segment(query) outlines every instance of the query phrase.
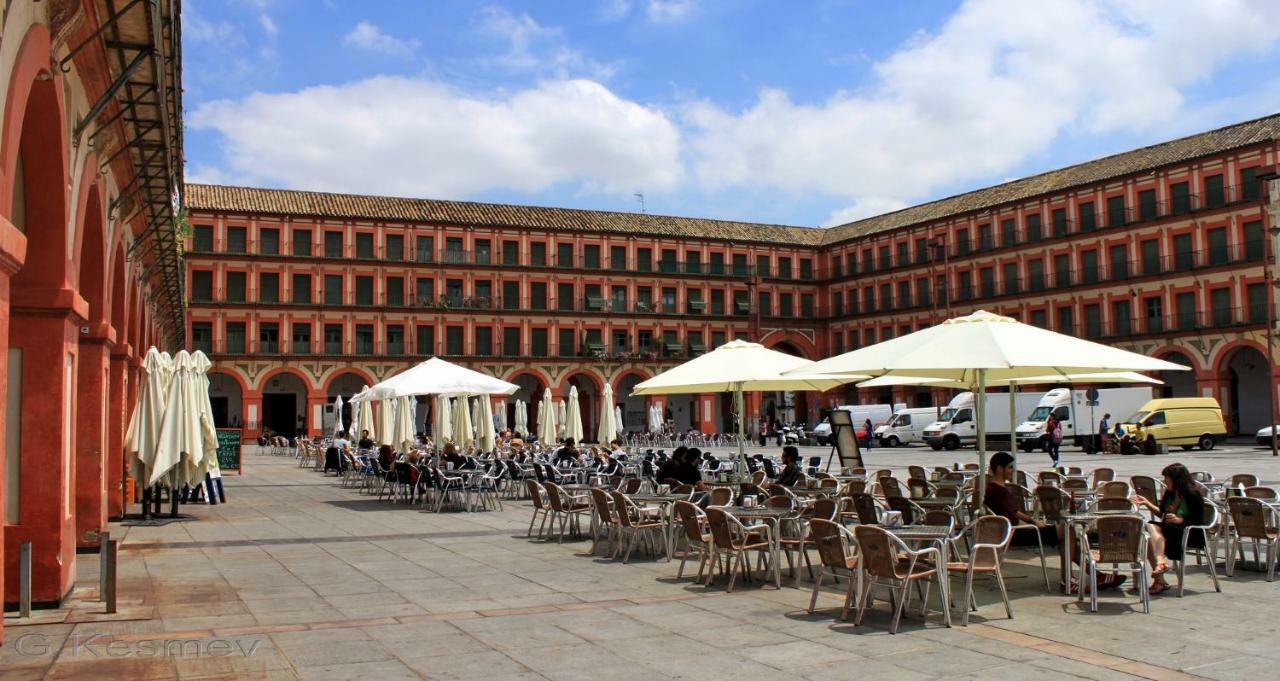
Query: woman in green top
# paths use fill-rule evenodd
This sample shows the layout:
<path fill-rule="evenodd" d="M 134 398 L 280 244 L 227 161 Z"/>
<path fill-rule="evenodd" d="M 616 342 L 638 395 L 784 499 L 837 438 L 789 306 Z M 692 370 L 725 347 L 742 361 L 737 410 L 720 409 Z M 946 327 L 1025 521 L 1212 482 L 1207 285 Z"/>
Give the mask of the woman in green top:
<path fill-rule="evenodd" d="M 1203 525 L 1204 500 L 1188 469 L 1180 463 L 1173 463 L 1163 469 L 1165 491 L 1158 505 L 1143 497 L 1136 495 L 1130 498 L 1134 503 L 1151 511 L 1154 519 L 1149 523 L 1149 558 L 1154 566 L 1150 594 L 1160 594 L 1170 587 L 1163 577 L 1167 569 L 1167 560 L 1181 560 L 1183 556 L 1183 537 L 1186 526 Z M 1204 532 L 1196 532 L 1185 539 L 1188 548 L 1204 548 Z"/>

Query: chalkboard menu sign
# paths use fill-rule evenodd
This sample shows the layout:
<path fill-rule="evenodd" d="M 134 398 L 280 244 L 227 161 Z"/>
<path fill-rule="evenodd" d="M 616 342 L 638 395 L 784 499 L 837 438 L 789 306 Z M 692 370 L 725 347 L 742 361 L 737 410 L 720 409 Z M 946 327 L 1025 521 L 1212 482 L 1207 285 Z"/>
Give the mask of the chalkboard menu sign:
<path fill-rule="evenodd" d="M 241 447 L 242 429 L 234 428 L 222 428 L 216 430 L 218 443 L 217 454 L 220 469 L 224 472 L 235 470 L 242 475 Z"/>

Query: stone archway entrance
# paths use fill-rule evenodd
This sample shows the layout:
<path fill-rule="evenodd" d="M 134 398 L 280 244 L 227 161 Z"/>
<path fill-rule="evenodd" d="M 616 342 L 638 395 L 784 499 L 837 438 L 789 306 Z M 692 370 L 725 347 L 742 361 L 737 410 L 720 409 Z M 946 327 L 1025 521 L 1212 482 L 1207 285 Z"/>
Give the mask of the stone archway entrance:
<path fill-rule="evenodd" d="M 1273 414 L 1272 396 L 1274 391 L 1270 379 L 1270 367 L 1263 353 L 1252 347 L 1244 346 L 1232 351 L 1220 364 L 1220 372 L 1226 386 L 1227 398 L 1222 405 L 1229 432 L 1240 434 L 1252 434 L 1269 425 Z"/>
<path fill-rule="evenodd" d="M 515 404 L 517 400 L 525 402 L 527 407 L 527 425 L 528 433 L 519 433 L 529 439 L 536 439 L 538 431 L 538 421 L 543 393 L 547 386 L 536 376 L 529 373 L 521 373 L 512 378 L 510 382 L 518 386 L 519 390 L 507 399 L 508 423 L 514 432 L 516 426 L 515 409 Z"/>
<path fill-rule="evenodd" d="M 209 373 L 210 387 L 210 399 L 213 412 L 215 427 L 222 428 L 244 428 L 243 405 L 243 391 L 240 384 L 233 376 L 220 372 Z"/>
<path fill-rule="evenodd" d="M 1165 384 L 1157 387 L 1156 394 L 1162 397 L 1194 397 L 1199 395 L 1194 372 L 1192 371 L 1160 371 L 1155 376 Z M 1161 359 L 1174 363 L 1192 367 L 1196 366 L 1191 359 L 1181 352 L 1171 352 L 1161 356 Z"/>
<path fill-rule="evenodd" d="M 292 437 L 306 431 L 304 418 L 307 401 L 307 389 L 302 379 L 294 374 L 282 373 L 269 378 L 263 388 L 263 409 L 262 426 L 277 434 Z"/>

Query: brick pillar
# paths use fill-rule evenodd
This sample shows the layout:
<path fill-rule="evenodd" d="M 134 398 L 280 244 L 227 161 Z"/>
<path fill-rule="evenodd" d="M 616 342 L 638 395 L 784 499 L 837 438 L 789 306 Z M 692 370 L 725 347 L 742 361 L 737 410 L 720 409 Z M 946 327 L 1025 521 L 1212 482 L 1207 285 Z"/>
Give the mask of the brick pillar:
<path fill-rule="evenodd" d="M 88 303 L 71 288 L 15 288 L 11 291 L 12 309 L 10 348 L 22 350 L 21 448 L 20 511 L 19 523 L 6 525 L 6 602 L 17 601 L 17 548 L 20 542 L 32 541 L 32 600 L 41 603 L 59 603 L 74 584 L 76 533 L 73 493 L 75 486 L 74 458 L 77 416 L 77 375 L 80 327 L 88 313 Z"/>
<path fill-rule="evenodd" d="M 114 330 L 107 324 L 87 327 L 89 334 L 81 333 L 79 347 L 79 364 L 76 377 L 77 389 L 76 447 L 74 456 L 75 474 L 74 498 L 77 546 L 97 546 L 99 534 L 107 524 L 107 490 L 109 486 L 107 461 L 110 396 L 110 348 L 114 340 Z"/>
<path fill-rule="evenodd" d="M 125 454 L 123 450 L 124 435 L 132 412 L 132 403 L 127 398 L 131 392 L 129 364 L 130 347 L 125 344 L 115 346 L 112 351 L 109 366 L 110 386 L 108 400 L 108 412 L 106 466 L 107 513 L 109 518 L 123 516 L 127 504 L 124 499 L 123 475 L 125 468 Z"/>
<path fill-rule="evenodd" d="M 10 320 L 10 279 L 20 268 L 26 257 L 26 237 L 6 219 L 0 217 L 0 443 L 6 442 L 3 436 L 7 432 L 8 374 L 8 355 Z M 7 582 L 7 545 L 9 541 L 6 530 L 6 509 L 5 490 L 7 453 L 4 445 L 0 445 L 0 578 Z M 0 620 L 0 645 L 4 642 L 3 620 Z M 0 594 L 8 600 L 4 590 L 0 588 Z"/>
<path fill-rule="evenodd" d="M 242 413 L 241 418 L 244 428 L 243 434 L 246 438 L 255 439 L 260 435 L 262 430 L 263 404 L 263 397 L 260 391 L 247 392 L 242 395 Z"/>
<path fill-rule="evenodd" d="M 316 437 L 322 435 L 324 430 L 323 423 L 323 418 L 324 408 L 327 402 L 324 393 L 312 391 L 307 394 L 306 417 L 306 422 L 307 426 L 306 435 L 309 437 Z M 344 423 L 344 427 L 351 429 L 353 425 Z"/>

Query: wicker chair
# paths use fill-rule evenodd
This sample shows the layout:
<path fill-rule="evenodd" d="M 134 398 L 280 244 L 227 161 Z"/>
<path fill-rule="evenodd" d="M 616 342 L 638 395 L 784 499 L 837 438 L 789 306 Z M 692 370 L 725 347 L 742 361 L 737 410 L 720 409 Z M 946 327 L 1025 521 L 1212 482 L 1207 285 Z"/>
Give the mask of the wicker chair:
<path fill-rule="evenodd" d="M 1101 516 L 1096 522 L 1097 548 L 1092 547 L 1092 542 L 1087 534 L 1082 535 L 1081 550 L 1084 571 L 1089 581 L 1090 611 L 1097 612 L 1098 575 L 1104 565 L 1110 565 L 1112 573 L 1118 571 L 1123 564 L 1127 571 L 1136 572 L 1135 585 L 1140 593 L 1144 611 L 1150 614 L 1150 592 L 1145 586 L 1150 580 L 1150 567 L 1147 558 L 1145 523 L 1140 517 L 1127 515 Z M 1078 589 L 1078 601 L 1084 598 L 1084 589 Z"/>
<path fill-rule="evenodd" d="M 880 525 L 879 513 L 873 496 L 866 493 L 848 495 L 846 499 L 851 509 L 843 511 L 842 516 L 853 516 L 858 524 Z"/>
<path fill-rule="evenodd" d="M 592 545 L 590 551 L 594 556 L 599 540 L 601 530 L 606 531 L 605 543 L 613 548 L 612 554 L 617 554 L 620 544 L 621 526 L 613 507 L 613 502 L 608 491 L 600 488 L 592 488 L 590 492 L 591 504 L 593 508 L 591 531 Z"/>
<path fill-rule="evenodd" d="M 1259 482 L 1257 475 L 1247 473 L 1232 475 L 1227 486 L 1231 488 L 1250 487 L 1258 486 Z"/>
<path fill-rule="evenodd" d="M 859 558 L 856 552 L 856 540 L 851 532 L 841 524 L 821 519 L 813 519 L 810 524 L 809 541 L 816 546 L 820 562 L 820 571 L 814 582 L 808 609 L 809 615 L 814 612 L 818 595 L 825 575 L 830 574 L 838 581 L 842 575 L 848 578 L 848 587 L 840 616 L 841 621 L 847 621 L 856 588 L 860 583 L 858 570 Z"/>
<path fill-rule="evenodd" d="M 1245 496 L 1257 499 L 1274 501 L 1280 498 L 1275 489 L 1270 487 L 1256 486 L 1245 488 Z"/>
<path fill-rule="evenodd" d="M 971 609 L 976 611 L 977 606 L 973 591 L 973 579 L 975 574 L 984 573 L 992 575 L 998 585 L 1005 607 L 1008 619 L 1013 619 L 1011 607 L 1001 568 L 1004 554 L 1012 537 L 1012 527 L 1008 519 L 997 515 L 987 515 L 978 518 L 972 525 L 974 542 L 967 561 L 947 563 L 948 575 L 965 574 L 965 594 L 962 602 L 966 605 L 961 625 L 967 626 Z"/>
<path fill-rule="evenodd" d="M 555 483 L 549 481 L 542 483 L 546 490 L 552 528 L 554 528 L 556 521 L 560 521 L 560 531 L 557 537 L 558 543 L 562 543 L 566 529 L 575 536 L 581 533 L 580 521 L 581 516 L 592 512 L 591 505 L 567 494 L 560 486 Z"/>
<path fill-rule="evenodd" d="M 1096 488 L 1101 484 L 1105 482 L 1115 481 L 1115 473 L 1114 469 L 1107 467 L 1101 467 L 1093 470 L 1091 477 L 1091 486 Z"/>
<path fill-rule="evenodd" d="M 524 479 L 528 492 L 529 496 L 533 504 L 534 510 L 526 536 L 531 537 L 534 523 L 541 513 L 543 520 L 539 528 L 539 537 L 543 536 L 550 513 L 549 507 L 546 503 L 546 493 L 542 486 L 534 479 Z"/>
<path fill-rule="evenodd" d="M 627 562 L 637 543 L 643 538 L 651 534 L 655 534 L 661 537 L 663 546 L 669 554 L 667 524 L 666 520 L 648 513 L 625 495 L 617 490 L 609 493 L 613 500 L 614 512 L 619 523 L 620 538 L 624 538 L 626 534 L 630 534 L 630 540 L 627 544 L 626 552 L 623 556 L 623 564 Z M 657 544 L 652 544 L 655 550 Z"/>
<path fill-rule="evenodd" d="M 901 617 L 909 599 L 909 589 L 912 583 L 926 582 L 922 596 L 922 616 L 927 614 L 930 581 L 937 581 L 941 592 L 942 609 L 947 626 L 951 625 L 948 604 L 947 585 L 940 579 L 937 567 L 942 561 L 940 551 L 935 547 L 912 550 L 900 539 L 879 527 L 871 525 L 858 525 L 853 530 L 860 554 L 860 587 L 855 625 L 861 625 L 872 589 L 876 586 L 888 587 L 895 597 L 896 605 L 890 628 L 890 634 L 896 634 Z"/>
<path fill-rule="evenodd" d="M 705 509 L 713 540 L 712 565 L 707 577 L 707 585 L 713 577 L 715 565 L 720 564 L 731 572 L 726 592 L 732 592 L 738 573 L 745 569 L 745 578 L 750 580 L 750 564 L 747 558 L 749 552 L 756 551 L 766 560 L 770 557 L 772 546 L 772 531 L 769 525 L 763 523 L 750 526 L 745 526 L 736 518 L 719 508 L 712 507 Z M 732 560 L 731 569 L 728 561 Z"/>
<path fill-rule="evenodd" d="M 1135 475 L 1130 478 L 1131 485 L 1134 493 L 1143 497 L 1155 504 L 1159 504 L 1163 489 L 1163 483 L 1150 476 L 1142 475 Z"/>
<path fill-rule="evenodd" d="M 886 499 L 897 497 L 901 498 L 905 496 L 900 482 L 892 476 L 882 476 L 877 479 L 881 493 Z"/>
<path fill-rule="evenodd" d="M 1260 562 L 1260 553 L 1261 545 L 1265 544 L 1268 582 L 1273 581 L 1277 559 L 1277 540 L 1280 536 L 1276 527 L 1275 511 L 1258 499 L 1247 497 L 1228 497 L 1227 501 L 1232 523 L 1228 538 L 1226 574 L 1231 577 L 1234 573 L 1235 551 L 1238 546 L 1243 556 L 1243 544 L 1247 539 L 1253 542 L 1255 562 Z"/>
<path fill-rule="evenodd" d="M 1123 481 L 1108 481 L 1101 484 L 1096 488 L 1099 498 L 1122 499 L 1126 499 L 1130 496 L 1131 492 L 1129 484 Z"/>
<path fill-rule="evenodd" d="M 907 483 L 909 492 L 912 499 L 925 499 L 932 498 L 936 492 L 936 487 L 923 477 L 910 477 Z"/>
<path fill-rule="evenodd" d="M 898 512 L 901 516 L 904 525 L 916 525 L 924 516 L 924 509 L 909 499 L 904 497 L 890 496 L 885 498 L 890 510 Z"/>
<path fill-rule="evenodd" d="M 1043 485 L 1062 486 L 1064 480 L 1063 476 L 1055 471 L 1041 471 L 1038 475 L 1038 484 Z"/>
<path fill-rule="evenodd" d="M 732 488 L 722 487 L 715 487 L 710 490 L 709 495 L 709 505 L 714 506 L 727 506 L 732 504 L 734 495 Z"/>
<path fill-rule="evenodd" d="M 698 552 L 699 566 L 697 581 L 701 582 L 703 578 L 703 572 L 711 552 L 713 539 L 710 533 L 706 515 L 695 505 L 686 501 L 676 501 L 674 507 L 674 513 L 685 534 L 686 543 L 676 578 L 680 580 L 691 550 L 696 548 Z"/>

